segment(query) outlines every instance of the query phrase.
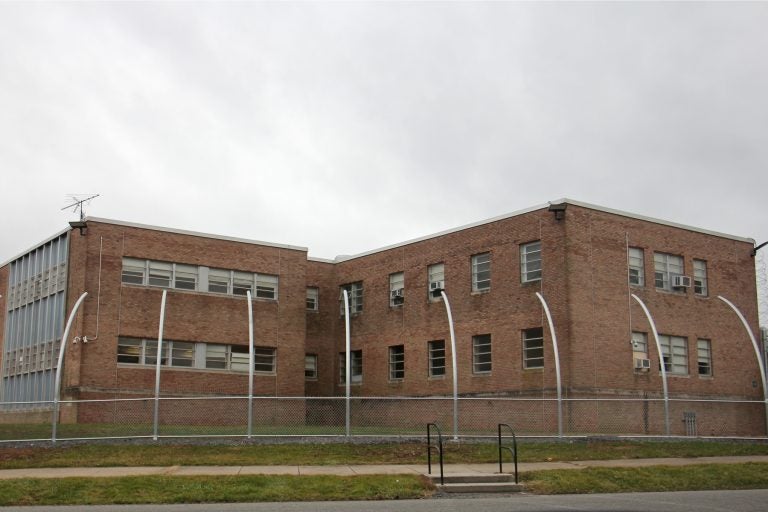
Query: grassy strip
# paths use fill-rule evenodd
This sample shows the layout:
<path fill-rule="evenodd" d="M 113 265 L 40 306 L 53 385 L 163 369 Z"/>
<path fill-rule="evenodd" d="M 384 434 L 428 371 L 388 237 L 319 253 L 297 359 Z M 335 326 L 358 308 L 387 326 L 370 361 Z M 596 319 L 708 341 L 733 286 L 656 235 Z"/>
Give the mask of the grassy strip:
<path fill-rule="evenodd" d="M 711 464 L 682 467 L 662 466 L 635 468 L 588 468 L 581 470 L 553 470 L 522 473 L 520 478 L 529 491 L 538 494 L 577 494 L 600 493 L 649 492 L 688 491 L 703 490 L 727 490 L 768 488 L 768 463 L 746 463 L 744 464 Z"/>
<path fill-rule="evenodd" d="M 180 477 L 161 477 L 81 478 L 0 480 L 0 506 L 61 505 L 196 503 L 359 500 L 421 498 L 431 494 L 432 486 L 426 479 L 417 475 L 355 476 L 256 476 Z"/>
<path fill-rule="evenodd" d="M 92 444 L 53 448 L 43 447 L 0 447 L 0 469 L 55 467 L 164 466 L 179 465 L 322 465 L 349 464 L 424 464 L 426 459 L 426 446 L 418 443 L 360 444 L 331 443 L 325 444 L 207 445 L 172 445 Z M 521 443 L 518 450 L 520 462 L 596 460 L 669 457 L 692 457 L 746 455 L 768 455 L 768 444 L 704 442 L 617 442 Z M 497 461 L 497 449 L 494 443 L 447 443 L 446 448 L 446 463 L 481 463 Z"/>

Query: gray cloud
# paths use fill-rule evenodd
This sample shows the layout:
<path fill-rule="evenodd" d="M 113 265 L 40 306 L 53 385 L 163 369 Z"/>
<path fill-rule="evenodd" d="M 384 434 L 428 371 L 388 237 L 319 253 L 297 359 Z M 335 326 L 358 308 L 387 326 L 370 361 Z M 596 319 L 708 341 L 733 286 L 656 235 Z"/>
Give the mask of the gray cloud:
<path fill-rule="evenodd" d="M 102 193 L 87 211 L 97 216 L 308 246 L 314 256 L 359 252 L 566 196 L 611 207 L 757 239 L 768 240 L 765 199 L 768 182 L 768 32 L 768 3 L 137 3 L 0 3 L 0 157 L 6 212 L 14 221 L 0 224 L 0 259 L 4 260 L 65 226 L 70 215 L 60 212 L 66 192 Z"/>

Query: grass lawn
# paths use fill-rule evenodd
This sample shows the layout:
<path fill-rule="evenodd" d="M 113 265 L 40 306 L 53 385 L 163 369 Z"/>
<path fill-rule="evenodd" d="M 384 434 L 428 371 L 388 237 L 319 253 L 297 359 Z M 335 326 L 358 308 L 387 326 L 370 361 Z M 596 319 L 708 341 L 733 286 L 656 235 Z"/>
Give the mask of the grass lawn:
<path fill-rule="evenodd" d="M 159 476 L 143 477 L 36 479 L 0 480 L 0 506 L 61 505 L 201 503 L 303 501 L 410 499 L 426 497 L 432 493 L 433 487 L 425 478 L 417 475 L 337 476 L 256 476 L 176 477 Z"/>
<path fill-rule="evenodd" d="M 379 444 L 333 443 L 238 444 L 200 445 L 178 444 L 102 444 L 95 443 L 54 447 L 6 447 L 0 444 L 0 469 L 47 467 L 169 466 L 176 465 L 322 465 L 349 464 L 426 464 L 426 447 L 424 443 L 383 443 Z M 596 460 L 668 457 L 690 457 L 740 455 L 768 455 L 768 443 L 681 441 L 657 442 L 603 441 L 591 442 L 575 441 L 550 443 L 538 442 L 521 442 L 518 447 L 520 462 Z M 497 449 L 494 443 L 446 443 L 446 463 L 480 463 L 497 461 Z"/>
<path fill-rule="evenodd" d="M 35 479 L 0 480 L 0 506 L 178 503 L 307 501 L 410 499 L 430 497 L 435 488 L 421 475 L 407 475 L 335 476 L 207 476 L 185 477 L 156 476 L 146 477 Z M 522 474 L 522 482 L 529 492 L 540 494 L 600 493 L 768 488 L 768 463 L 746 463 L 742 464 L 712 464 L 683 467 L 662 466 L 635 468 L 595 468 L 530 472 Z"/>
<path fill-rule="evenodd" d="M 596 493 L 651 492 L 710 490 L 726 490 L 768 488 L 768 463 L 746 463 L 744 464 L 708 464 L 683 467 L 661 466 L 634 468 L 588 468 L 581 470 L 555 470 L 521 473 L 522 482 L 530 492 L 541 494 L 573 494 Z"/>

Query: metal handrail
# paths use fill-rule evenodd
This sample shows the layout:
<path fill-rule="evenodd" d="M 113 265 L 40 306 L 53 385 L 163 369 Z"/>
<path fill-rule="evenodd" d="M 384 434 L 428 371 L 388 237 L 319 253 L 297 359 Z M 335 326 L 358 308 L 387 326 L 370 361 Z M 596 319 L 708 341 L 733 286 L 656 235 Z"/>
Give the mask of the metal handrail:
<path fill-rule="evenodd" d="M 437 449 L 439 454 L 440 474 L 440 484 L 444 485 L 444 475 L 443 452 L 443 442 L 441 430 L 436 423 L 429 423 L 427 426 L 427 447 L 428 469 L 428 474 L 432 474 L 432 466 L 431 455 L 432 449 Z M 432 426 L 437 432 L 438 438 L 436 446 L 432 444 L 432 439 L 431 430 Z"/>
<path fill-rule="evenodd" d="M 499 474 L 503 473 L 502 460 L 502 450 L 507 450 L 512 454 L 514 463 L 514 472 L 515 484 L 518 484 L 518 461 L 516 436 L 510 425 L 502 423 L 497 426 L 498 432 L 498 448 Z M 502 427 L 507 427 L 512 435 L 513 444 L 511 449 L 509 446 L 502 445 Z"/>

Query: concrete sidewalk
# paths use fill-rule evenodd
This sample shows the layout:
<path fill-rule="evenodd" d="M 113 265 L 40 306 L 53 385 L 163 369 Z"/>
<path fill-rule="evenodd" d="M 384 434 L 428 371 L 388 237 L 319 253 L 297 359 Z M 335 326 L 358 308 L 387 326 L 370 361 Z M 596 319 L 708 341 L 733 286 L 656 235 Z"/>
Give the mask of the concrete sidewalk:
<path fill-rule="evenodd" d="M 365 465 L 299 466 L 294 465 L 276 466 L 184 466 L 146 467 L 111 467 L 39 468 L 0 470 L 0 479 L 84 477 L 88 478 L 159 475 L 180 476 L 208 475 L 212 476 L 227 475 L 341 475 L 404 474 L 427 474 L 427 464 L 405 464 L 401 465 Z M 641 467 L 662 465 L 671 466 L 681 466 L 701 464 L 730 464 L 750 462 L 759 462 L 768 463 L 768 456 L 746 456 L 679 458 L 631 459 L 589 461 L 519 463 L 518 468 L 519 472 L 560 469 L 582 469 L 590 467 Z M 445 464 L 444 471 L 445 475 L 493 474 L 498 472 L 498 463 L 485 463 L 483 464 Z M 504 473 L 514 472 L 513 463 L 504 463 Z M 439 474 L 439 464 L 433 464 L 433 474 Z"/>

